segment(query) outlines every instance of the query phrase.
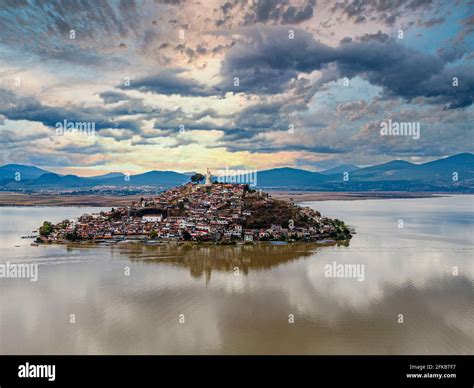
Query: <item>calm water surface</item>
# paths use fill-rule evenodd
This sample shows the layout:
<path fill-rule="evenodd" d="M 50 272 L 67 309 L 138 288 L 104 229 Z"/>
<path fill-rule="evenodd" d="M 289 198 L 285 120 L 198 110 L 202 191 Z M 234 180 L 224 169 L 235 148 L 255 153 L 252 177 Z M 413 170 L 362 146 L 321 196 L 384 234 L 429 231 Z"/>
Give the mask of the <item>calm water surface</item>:
<path fill-rule="evenodd" d="M 440 198 L 318 202 L 306 203 L 328 216 L 343 219 L 358 231 L 348 247 L 318 247 L 312 244 L 277 246 L 264 245 L 229 247 L 182 247 L 104 246 L 92 248 L 56 246 L 30 247 L 31 241 L 19 238 L 34 231 L 46 219 L 55 222 L 101 209 L 94 208 L 0 207 L 0 262 L 38 262 L 39 279 L 36 283 L 25 279 L 0 279 L 0 354 L 444 354 L 474 354 L 474 315 L 473 292 L 474 258 L 474 196 L 455 196 Z M 325 264 L 364 264 L 365 280 L 325 278 Z M 398 314 L 404 314 L 404 324 L 397 323 Z M 76 314 L 76 323 L 70 324 L 70 314 Z M 288 322 L 289 314 L 294 314 L 294 324 Z M 130 267 L 130 276 L 124 276 L 125 267 Z M 453 277 L 453 267 L 458 267 L 458 275 Z M 179 323 L 180 314 L 184 315 L 185 323 Z M 404 227 L 398 228 L 400 218 Z"/>

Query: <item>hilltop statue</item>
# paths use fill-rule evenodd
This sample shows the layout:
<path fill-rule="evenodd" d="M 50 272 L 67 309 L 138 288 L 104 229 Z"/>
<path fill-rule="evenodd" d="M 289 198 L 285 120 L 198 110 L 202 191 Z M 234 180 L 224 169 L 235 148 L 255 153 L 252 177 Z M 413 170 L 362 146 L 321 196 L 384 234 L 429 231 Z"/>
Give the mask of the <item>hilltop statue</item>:
<path fill-rule="evenodd" d="M 211 186 L 212 184 L 212 179 L 211 172 L 209 168 L 207 168 L 207 170 L 205 180 L 205 186 Z"/>

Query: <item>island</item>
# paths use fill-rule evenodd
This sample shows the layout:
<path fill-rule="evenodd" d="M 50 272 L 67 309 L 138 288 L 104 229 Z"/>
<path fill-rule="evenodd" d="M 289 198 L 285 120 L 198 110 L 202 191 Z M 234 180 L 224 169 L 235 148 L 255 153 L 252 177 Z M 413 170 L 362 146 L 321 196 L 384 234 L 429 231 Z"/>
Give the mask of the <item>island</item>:
<path fill-rule="evenodd" d="M 65 220 L 56 224 L 46 221 L 39 229 L 38 243 L 99 242 L 115 242 L 134 241 L 149 243 L 157 243 L 174 241 L 219 244 L 254 243 L 261 241 L 285 242 L 308 241 L 326 243 L 348 242 L 352 237 L 353 231 L 341 220 L 324 217 L 317 211 L 307 207 L 298 206 L 291 201 L 280 200 L 261 190 L 254 190 L 247 184 L 238 184 L 211 182 L 207 178 L 205 184 L 192 182 L 167 190 L 156 196 L 148 198 L 141 198 L 127 206 L 92 214 L 85 214 L 77 219 Z"/>

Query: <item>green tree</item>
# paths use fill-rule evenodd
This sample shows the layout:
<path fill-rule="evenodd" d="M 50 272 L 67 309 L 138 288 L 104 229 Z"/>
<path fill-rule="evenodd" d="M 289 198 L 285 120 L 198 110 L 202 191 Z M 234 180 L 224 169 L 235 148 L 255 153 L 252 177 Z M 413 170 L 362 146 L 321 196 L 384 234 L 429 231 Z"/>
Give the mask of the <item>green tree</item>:
<path fill-rule="evenodd" d="M 186 230 L 185 229 L 182 235 L 183 239 L 186 241 L 188 241 L 192 239 L 192 237 L 190 233 Z"/>
<path fill-rule="evenodd" d="M 39 233 L 40 235 L 45 237 L 52 233 L 53 229 L 53 227 L 52 223 L 48 221 L 44 221 L 43 225 L 39 228 Z"/>
<path fill-rule="evenodd" d="M 75 241 L 80 239 L 79 234 L 78 236 L 77 231 L 75 228 L 72 232 L 68 233 L 65 234 L 65 238 L 70 241 Z"/>
<path fill-rule="evenodd" d="M 156 230 L 152 230 L 150 233 L 150 238 L 153 239 L 157 238 L 158 236 L 158 234 Z"/>
<path fill-rule="evenodd" d="M 191 182 L 196 183 L 198 183 L 204 180 L 205 178 L 205 176 L 199 173 L 195 173 L 197 174 L 193 174 L 190 178 Z"/>

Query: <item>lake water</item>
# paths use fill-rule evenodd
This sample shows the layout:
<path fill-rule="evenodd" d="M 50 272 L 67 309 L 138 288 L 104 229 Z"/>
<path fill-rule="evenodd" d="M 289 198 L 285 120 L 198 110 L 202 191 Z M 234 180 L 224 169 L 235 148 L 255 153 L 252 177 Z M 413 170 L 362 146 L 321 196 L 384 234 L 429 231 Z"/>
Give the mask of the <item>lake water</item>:
<path fill-rule="evenodd" d="M 318 247 L 313 244 L 237 246 L 183 247 L 104 246 L 92 248 L 56 246 L 30 246 L 31 241 L 19 238 L 36 230 L 43 220 L 58 221 L 101 209 L 92 208 L 0 207 L 0 263 L 33 262 L 39 264 L 37 282 L 26 279 L 0 279 L 0 354 L 474 354 L 474 315 L 473 292 L 474 260 L 474 196 L 454 196 L 438 198 L 315 202 L 307 203 L 327 216 L 341 218 L 358 231 L 347 247 Z M 327 277 L 327 266 L 356 263 L 364 272 L 364 279 Z"/>

